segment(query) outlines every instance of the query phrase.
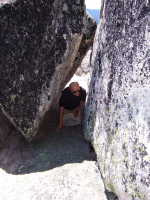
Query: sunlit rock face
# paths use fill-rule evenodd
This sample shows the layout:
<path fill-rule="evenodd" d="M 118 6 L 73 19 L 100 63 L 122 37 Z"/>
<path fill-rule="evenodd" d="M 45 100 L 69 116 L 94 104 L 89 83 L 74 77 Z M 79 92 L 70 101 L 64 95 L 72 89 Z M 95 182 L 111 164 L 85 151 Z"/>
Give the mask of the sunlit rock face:
<path fill-rule="evenodd" d="M 86 107 L 85 131 L 85 135 L 87 139 L 92 141 L 97 155 L 99 164 L 106 187 L 108 189 L 116 193 L 120 200 L 146 200 L 150 199 L 150 179 L 149 175 L 150 161 L 150 86 L 149 39 L 149 23 L 148 19 L 149 15 L 148 0 L 113 0 L 111 1 L 103 1 L 101 12 L 101 19 L 97 29 L 93 47 L 92 60 L 92 70 L 91 75 L 90 90 Z"/>
<path fill-rule="evenodd" d="M 71 0 L 43 0 L 24 0 L 26 1 L 18 0 L 11 4 L 6 4 L 0 7 L 0 35 L 1 39 L 0 52 L 0 104 L 11 119 L 18 129 L 20 129 L 29 140 L 35 137 L 41 125 L 44 121 L 44 117 L 47 111 L 49 111 L 53 102 L 58 96 L 63 88 L 74 72 L 78 67 L 93 41 L 96 27 L 96 23 L 93 19 L 86 15 L 85 10 L 84 0 L 71 1 Z"/>

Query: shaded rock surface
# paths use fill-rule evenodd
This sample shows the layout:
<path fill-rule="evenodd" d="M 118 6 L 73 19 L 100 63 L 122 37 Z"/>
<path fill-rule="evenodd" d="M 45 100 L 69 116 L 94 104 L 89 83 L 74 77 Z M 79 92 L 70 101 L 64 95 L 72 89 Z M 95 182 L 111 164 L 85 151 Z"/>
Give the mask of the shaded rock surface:
<path fill-rule="evenodd" d="M 32 144 L 27 142 L 23 136 L 19 136 L 17 132 L 13 132 L 9 141 L 8 140 L 0 151 L 0 175 L 1 179 L 0 184 L 0 192 L 2 200 L 19 200 L 42 199 L 46 200 L 61 199 L 68 200 L 72 199 L 77 200 L 83 199 L 90 200 L 91 198 L 97 200 L 97 199 L 106 200 L 105 190 L 97 164 L 95 152 L 89 150 L 89 142 L 85 141 L 81 125 L 77 126 L 66 128 L 59 132 L 55 132 L 56 126 L 56 121 L 53 121 L 50 130 L 47 129 L 47 134 L 44 138 L 34 141 Z"/>
<path fill-rule="evenodd" d="M 116 193 L 120 200 L 150 200 L 150 178 L 149 174 L 150 164 L 150 94 L 150 79 L 149 46 L 149 1 L 134 0 L 124 1 L 113 0 L 111 1 L 103 1 L 101 12 L 101 18 L 95 36 L 92 57 L 92 66 L 91 77 L 88 101 L 86 106 L 85 135 L 88 140 L 91 141 L 94 146 L 102 175 L 106 188 Z"/>
<path fill-rule="evenodd" d="M 10 122 L 9 118 L 1 107 L 0 105 L 0 149 L 4 144 L 9 135 L 11 135 L 12 131 L 15 130 L 15 126 Z"/>
<path fill-rule="evenodd" d="M 41 135 L 40 131 L 45 119 L 47 112 L 50 112 L 51 106 L 60 93 L 63 88 L 72 76 L 81 63 L 83 58 L 93 41 L 96 27 L 96 22 L 86 14 L 84 0 L 75 1 L 55 0 L 50 1 L 48 0 L 43 1 L 39 0 L 35 1 L 32 0 L 26 1 L 19 0 L 12 3 L 4 5 L 0 7 L 0 27 L 1 31 L 0 36 L 0 40 L 1 44 L 0 49 L 0 83 L 1 87 L 0 92 L 0 103 L 3 108 L 17 128 L 31 141 L 37 135 Z"/>

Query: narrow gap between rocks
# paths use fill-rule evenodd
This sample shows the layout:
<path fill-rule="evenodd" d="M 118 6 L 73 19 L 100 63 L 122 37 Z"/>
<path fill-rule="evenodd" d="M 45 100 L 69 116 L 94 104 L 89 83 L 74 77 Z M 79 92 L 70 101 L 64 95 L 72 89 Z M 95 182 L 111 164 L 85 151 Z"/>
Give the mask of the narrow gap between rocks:
<path fill-rule="evenodd" d="M 0 150 L 1 154 L 0 155 L 0 167 L 8 173 L 13 174 L 23 174 L 28 173 L 48 170 L 62 165 L 68 163 L 80 163 L 86 160 L 96 160 L 96 156 L 94 152 L 89 155 L 89 143 L 84 138 L 83 129 L 82 125 L 78 125 L 71 127 L 65 128 L 58 132 L 55 131 L 58 124 L 59 116 L 59 111 L 58 100 L 53 107 L 54 110 L 52 110 L 47 114 L 47 118 L 45 120 L 44 126 L 41 127 L 44 136 L 30 143 L 22 136 L 22 134 L 13 127 L 9 132 L 11 132 L 3 147 Z M 81 67 L 66 86 L 73 81 L 77 81 L 84 88 L 88 91 L 88 82 L 89 68 L 84 74 L 84 68 L 86 69 L 85 65 L 84 67 Z M 87 60 L 88 63 L 89 56 L 88 55 Z"/>
<path fill-rule="evenodd" d="M 98 196 L 103 200 L 109 199 L 110 200 L 115 200 L 117 197 L 105 190 L 98 167 L 95 151 L 91 147 L 89 142 L 85 140 L 83 130 L 83 124 L 65 128 L 58 132 L 55 131 L 58 124 L 59 114 L 58 109 L 59 109 L 57 101 L 54 110 L 49 118 L 49 124 L 45 124 L 45 127 L 43 127 L 44 136 L 30 143 L 18 132 L 13 128 L 11 134 L 8 138 L 4 145 L 0 150 L 0 168 L 1 181 L 0 188 L 1 196 L 6 198 L 7 190 L 9 195 L 8 186 L 9 184 L 13 185 L 13 181 L 16 183 L 15 188 L 25 188 L 24 180 L 28 181 L 29 188 L 30 187 L 38 183 L 40 185 L 47 180 L 49 186 L 45 186 L 44 191 L 45 189 L 48 191 L 50 187 L 58 181 L 61 182 L 68 182 L 69 188 L 72 183 L 75 186 L 79 184 L 81 190 L 85 190 L 86 187 L 89 191 L 94 189 L 93 197 Z M 77 81 L 88 92 L 88 87 L 89 71 L 84 74 L 83 69 L 79 69 L 70 81 L 66 86 L 73 81 Z M 58 176 L 56 181 L 56 178 L 52 179 L 53 175 L 55 177 L 60 173 L 63 177 Z M 74 189 L 70 188 L 73 198 L 75 195 L 73 191 Z M 69 180 L 70 176 L 74 176 L 72 181 L 70 183 Z M 22 179 L 20 183 L 20 175 L 24 175 Z M 49 175 L 42 176 L 43 172 Z M 85 180 L 87 183 L 83 186 L 82 185 Z M 14 196 L 17 194 L 12 192 L 10 193 Z M 27 180 L 34 176 L 33 180 Z M 11 175 L 15 175 L 13 180 L 12 179 Z M 65 187 L 65 183 L 62 189 L 61 187 L 62 191 Z M 41 198 L 40 194 L 38 194 L 38 198 Z M 35 178 L 38 174 L 39 179 Z M 54 191 L 53 190 L 53 195 L 56 195 Z M 56 172 L 52 174 L 54 169 Z M 25 190 L 21 195 L 24 195 Z M 59 199 L 58 194 L 56 199 Z M 74 167 L 78 169 L 77 172 Z M 56 189 L 60 186 L 56 186 Z M 90 197 L 86 197 L 87 200 Z"/>

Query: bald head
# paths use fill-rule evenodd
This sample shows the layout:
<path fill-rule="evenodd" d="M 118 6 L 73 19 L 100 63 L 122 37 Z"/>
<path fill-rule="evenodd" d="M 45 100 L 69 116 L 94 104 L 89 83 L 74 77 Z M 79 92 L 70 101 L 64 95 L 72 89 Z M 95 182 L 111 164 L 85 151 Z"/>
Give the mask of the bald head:
<path fill-rule="evenodd" d="M 78 82 L 72 82 L 69 86 L 70 90 L 74 96 L 79 96 L 80 91 L 80 87 Z"/>
<path fill-rule="evenodd" d="M 69 88 L 71 89 L 73 87 L 79 87 L 79 83 L 77 82 L 72 82 L 71 84 L 70 82 Z"/>

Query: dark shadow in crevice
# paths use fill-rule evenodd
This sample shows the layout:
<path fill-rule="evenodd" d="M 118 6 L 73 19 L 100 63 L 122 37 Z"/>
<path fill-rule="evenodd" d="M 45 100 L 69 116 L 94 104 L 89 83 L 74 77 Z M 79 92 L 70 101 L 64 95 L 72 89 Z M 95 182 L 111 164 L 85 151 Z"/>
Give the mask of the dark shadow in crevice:
<path fill-rule="evenodd" d="M 58 167 L 62 166 L 69 163 L 81 163 L 86 160 L 96 161 L 96 156 L 95 152 L 90 152 L 90 143 L 86 141 L 84 137 L 82 125 L 78 125 L 70 127 L 65 128 L 58 132 L 55 131 L 58 124 L 58 120 L 59 116 L 52 118 L 50 116 L 49 120 L 47 115 L 47 122 L 49 121 L 49 124 L 43 124 L 43 128 L 45 135 L 41 138 L 37 139 L 30 143 L 23 137 L 21 133 L 17 131 L 13 131 L 11 135 L 8 138 L 4 145 L 0 150 L 0 167 L 8 173 L 15 174 L 15 175 L 22 174 L 26 174 L 46 171 Z"/>
<path fill-rule="evenodd" d="M 105 190 L 105 194 L 106 194 L 108 200 L 118 200 L 120 199 L 116 196 L 117 195 L 112 192 L 107 191 L 109 190 Z"/>

